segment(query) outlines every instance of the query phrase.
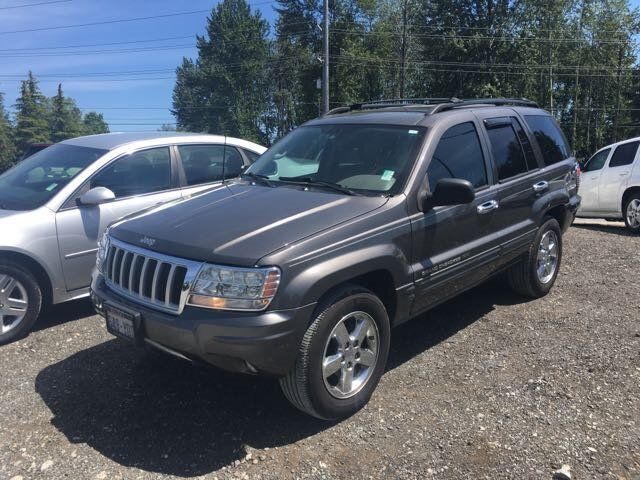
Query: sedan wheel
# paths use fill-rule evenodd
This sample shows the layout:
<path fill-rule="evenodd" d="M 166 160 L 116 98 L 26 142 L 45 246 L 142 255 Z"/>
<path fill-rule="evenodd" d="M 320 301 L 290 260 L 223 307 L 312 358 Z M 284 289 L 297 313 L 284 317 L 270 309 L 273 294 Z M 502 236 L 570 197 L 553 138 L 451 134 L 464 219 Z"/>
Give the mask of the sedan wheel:
<path fill-rule="evenodd" d="M 4 274 L 0 274 L 0 334 L 4 334 L 14 329 L 23 321 L 27 314 L 28 304 L 28 296 L 26 288 L 16 279 L 9 275 Z"/>

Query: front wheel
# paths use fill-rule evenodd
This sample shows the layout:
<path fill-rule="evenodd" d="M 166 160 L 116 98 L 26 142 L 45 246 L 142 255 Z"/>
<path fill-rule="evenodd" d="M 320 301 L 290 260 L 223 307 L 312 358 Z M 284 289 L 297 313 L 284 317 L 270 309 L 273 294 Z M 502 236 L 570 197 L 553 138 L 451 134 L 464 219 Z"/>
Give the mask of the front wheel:
<path fill-rule="evenodd" d="M 299 409 L 315 417 L 328 420 L 346 417 L 356 412 L 368 402 L 384 371 L 389 350 L 390 332 L 389 320 L 385 307 L 377 296 L 362 287 L 349 285 L 341 289 L 324 302 L 314 320 L 305 333 L 295 365 L 286 377 L 280 380 L 281 387 L 288 400 Z"/>
<path fill-rule="evenodd" d="M 507 276 L 510 286 L 516 293 L 533 298 L 539 298 L 546 295 L 555 283 L 562 259 L 562 238 L 560 226 L 555 218 L 547 218 L 538 230 L 528 251 L 520 262 L 512 267 L 507 272 Z"/>
<path fill-rule="evenodd" d="M 628 230 L 634 233 L 640 233 L 640 193 L 635 193 L 627 199 L 623 208 L 624 214 L 624 218 L 625 224 Z"/>
<path fill-rule="evenodd" d="M 31 273 L 20 266 L 11 262 L 2 262 L 0 266 L 0 345 L 10 342 L 27 334 L 35 322 L 40 312 L 42 300 L 42 295 L 39 285 Z"/>

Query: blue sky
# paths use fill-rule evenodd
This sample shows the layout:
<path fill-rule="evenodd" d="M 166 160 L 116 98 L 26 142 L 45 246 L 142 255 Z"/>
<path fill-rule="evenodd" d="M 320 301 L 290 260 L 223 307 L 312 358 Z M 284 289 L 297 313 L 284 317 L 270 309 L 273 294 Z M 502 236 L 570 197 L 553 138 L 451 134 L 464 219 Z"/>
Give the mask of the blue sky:
<path fill-rule="evenodd" d="M 54 0 L 0 0 L 0 92 L 5 92 L 5 105 L 11 108 L 18 94 L 19 82 L 30 68 L 39 80 L 42 91 L 48 96 L 54 95 L 60 81 L 65 94 L 75 99 L 82 111 L 96 110 L 104 114 L 112 131 L 155 130 L 163 123 L 173 123 L 175 120 L 169 111 L 176 67 L 184 56 L 196 58 L 195 35 L 204 33 L 208 13 L 217 2 L 209 0 L 192 0 L 179 2 L 163 0 L 57 0 L 53 3 L 21 8 L 6 8 L 12 6 L 48 2 Z M 199 10 L 207 12 L 130 22 L 62 29 L 12 33 L 1 33 L 138 17 L 143 17 Z M 262 0 L 248 0 L 270 21 L 274 20 L 273 2 Z M 28 50 L 63 46 L 104 44 L 120 43 L 116 45 L 48 50 Z M 119 42 L 137 42 L 151 39 L 170 39 L 161 41 L 123 44 Z M 138 72 L 103 76 L 103 72 Z M 68 52 L 92 52 L 83 55 Z M 148 50 L 149 47 L 166 49 Z M 152 71 L 143 75 L 139 71 Z"/>
<path fill-rule="evenodd" d="M 206 0 L 171 1 L 161 0 L 0 0 L 0 92 L 5 92 L 5 104 L 10 108 L 15 102 L 21 80 L 30 68 L 38 78 L 42 91 L 49 96 L 54 96 L 58 83 L 62 82 L 65 94 L 75 99 L 83 111 L 95 110 L 104 114 L 112 131 L 156 130 L 162 124 L 176 121 L 169 112 L 176 68 L 184 56 L 196 58 L 195 35 L 204 33 L 208 13 L 218 1 Z M 60 29 L 42 30 L 51 27 L 195 11 L 206 10 L 206 12 L 128 22 Z M 266 19 L 272 22 L 275 17 L 272 0 L 249 0 L 250 5 L 261 11 Z M 103 44 L 113 45 L 60 49 L 55 47 Z M 43 4 L 20 8 L 9 7 L 35 3 Z M 640 6 L 640 0 L 632 0 L 631 4 L 636 7 Z M 21 30 L 37 30 L 28 32 L 8 33 Z"/>

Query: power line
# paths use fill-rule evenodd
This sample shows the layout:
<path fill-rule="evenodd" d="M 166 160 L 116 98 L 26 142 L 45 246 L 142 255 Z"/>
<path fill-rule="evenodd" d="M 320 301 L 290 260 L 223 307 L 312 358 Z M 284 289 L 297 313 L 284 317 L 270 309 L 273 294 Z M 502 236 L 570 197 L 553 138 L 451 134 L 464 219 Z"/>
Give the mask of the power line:
<path fill-rule="evenodd" d="M 19 5 L 9 6 L 0 7 L 0 10 L 4 10 L 21 8 L 37 6 L 45 5 L 71 2 L 73 0 L 55 0 L 51 1 L 46 1 Z"/>
<path fill-rule="evenodd" d="M 171 45 L 155 47 L 139 47 L 128 49 L 113 49 L 101 50 L 55 53 L 56 52 L 46 53 L 34 53 L 12 54 L 0 54 L 0 58 L 47 57 L 52 57 L 86 55 L 107 54 L 115 53 L 115 54 L 138 53 L 143 52 L 171 50 L 196 47 L 192 44 L 182 44 L 180 45 Z"/>
<path fill-rule="evenodd" d="M 190 39 L 194 37 L 194 35 L 189 35 L 187 36 L 179 36 L 160 38 L 144 40 L 140 40 L 117 42 L 90 44 L 81 44 L 60 46 L 46 47 L 17 48 L 13 49 L 0 49 L 0 52 L 22 52 L 38 50 L 50 50 L 74 48 L 98 47 L 105 46 L 121 45 L 130 44 L 147 43 L 183 39 Z"/>
<path fill-rule="evenodd" d="M 75 24 L 50 27 L 44 27 L 29 29 L 6 31 L 0 32 L 0 35 L 5 34 L 27 33 L 30 32 L 45 31 L 92 26 L 111 24 L 131 22 L 162 18 L 166 18 L 211 12 L 208 9 L 206 10 L 198 10 L 157 15 L 152 16 L 138 17 L 104 21 Z"/>

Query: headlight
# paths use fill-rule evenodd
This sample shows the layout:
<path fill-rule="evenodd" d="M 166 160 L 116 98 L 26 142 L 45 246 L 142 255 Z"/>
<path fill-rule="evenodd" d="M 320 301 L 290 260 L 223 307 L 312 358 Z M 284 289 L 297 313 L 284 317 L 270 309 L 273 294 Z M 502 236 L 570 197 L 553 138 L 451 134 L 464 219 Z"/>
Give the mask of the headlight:
<path fill-rule="evenodd" d="M 269 305 L 276 293 L 280 280 L 280 271 L 277 267 L 257 268 L 242 268 L 211 265 L 204 265 L 200 271 L 192 288 L 188 303 L 195 306 L 224 310 L 251 310 L 255 311 L 264 310 Z"/>
<path fill-rule="evenodd" d="M 98 271 L 102 272 L 103 265 L 106 261 L 108 253 L 109 247 L 109 241 L 108 230 L 107 228 L 100 238 L 98 242 L 98 248 L 96 260 L 96 266 Z"/>

